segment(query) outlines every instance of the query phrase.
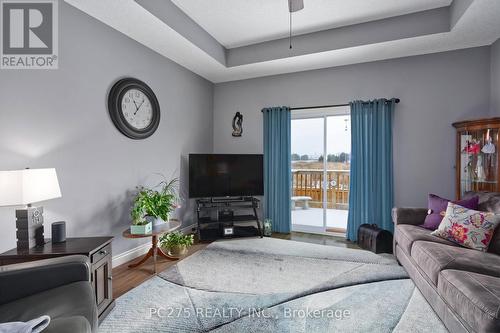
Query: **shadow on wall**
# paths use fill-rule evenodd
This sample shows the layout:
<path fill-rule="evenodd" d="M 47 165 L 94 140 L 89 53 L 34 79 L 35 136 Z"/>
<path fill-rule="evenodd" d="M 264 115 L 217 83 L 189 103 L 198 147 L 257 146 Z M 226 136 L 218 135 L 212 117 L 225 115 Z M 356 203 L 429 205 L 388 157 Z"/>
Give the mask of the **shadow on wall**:
<path fill-rule="evenodd" d="M 130 224 L 130 215 L 129 215 L 133 194 L 133 190 L 128 190 L 125 194 L 105 202 L 104 201 L 97 207 L 93 206 L 91 215 L 83 217 L 75 217 L 72 221 L 68 221 L 72 229 L 78 228 L 74 234 L 91 236 L 112 234 L 116 236 L 125 230 Z"/>
<path fill-rule="evenodd" d="M 78 226 L 77 234 L 93 236 L 98 235 L 111 235 L 115 237 L 113 244 L 113 252 L 115 255 L 134 247 L 146 243 L 149 239 L 131 239 L 127 241 L 123 241 L 122 233 L 131 225 L 130 210 L 137 191 L 130 189 L 121 195 L 102 203 L 100 206 L 95 208 L 88 221 L 93 221 L 89 224 L 82 221 L 74 224 Z"/>

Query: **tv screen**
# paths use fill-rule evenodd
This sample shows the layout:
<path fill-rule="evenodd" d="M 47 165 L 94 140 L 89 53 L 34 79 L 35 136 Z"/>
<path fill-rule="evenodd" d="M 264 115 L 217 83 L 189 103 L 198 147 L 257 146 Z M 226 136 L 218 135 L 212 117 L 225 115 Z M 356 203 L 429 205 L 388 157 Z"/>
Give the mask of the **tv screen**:
<path fill-rule="evenodd" d="M 253 154 L 189 154 L 189 198 L 215 197 L 263 195 L 263 155 Z"/>

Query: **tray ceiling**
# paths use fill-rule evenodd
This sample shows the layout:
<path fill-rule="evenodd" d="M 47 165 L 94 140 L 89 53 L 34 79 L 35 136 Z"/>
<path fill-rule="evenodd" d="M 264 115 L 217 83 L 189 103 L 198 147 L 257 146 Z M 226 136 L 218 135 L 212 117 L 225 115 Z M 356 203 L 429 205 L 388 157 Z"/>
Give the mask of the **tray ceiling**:
<path fill-rule="evenodd" d="M 231 48 L 287 37 L 289 32 L 288 0 L 171 0 L 175 4 L 226 48 Z M 396 16 L 447 6 L 453 1 L 451 0 L 322 0 L 304 0 L 304 9 L 293 15 L 293 30 L 298 34 L 308 33 Z"/>
<path fill-rule="evenodd" d="M 302 34 L 296 37 L 293 50 L 288 49 L 286 34 L 288 28 L 286 0 L 87 0 L 64 0 L 66 2 L 178 64 L 215 83 L 374 61 L 489 45 L 500 38 L 500 0 L 305 0 L 305 9 L 297 14 L 296 23 Z"/>

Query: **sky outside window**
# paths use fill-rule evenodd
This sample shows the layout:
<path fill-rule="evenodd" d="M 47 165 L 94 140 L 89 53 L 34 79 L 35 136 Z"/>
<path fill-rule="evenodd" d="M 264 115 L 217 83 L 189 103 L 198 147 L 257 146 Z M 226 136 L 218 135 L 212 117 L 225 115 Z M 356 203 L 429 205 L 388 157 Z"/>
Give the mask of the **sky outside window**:
<path fill-rule="evenodd" d="M 293 119 L 291 125 L 291 146 L 292 154 L 318 156 L 323 155 L 324 147 L 323 149 L 324 135 L 323 131 L 324 127 L 323 118 L 313 118 L 311 119 Z M 351 149 L 351 135 L 350 116 L 333 116 L 327 117 L 327 124 L 328 128 L 327 139 L 327 148 L 328 154 L 338 154 L 342 152 L 350 153 Z"/>

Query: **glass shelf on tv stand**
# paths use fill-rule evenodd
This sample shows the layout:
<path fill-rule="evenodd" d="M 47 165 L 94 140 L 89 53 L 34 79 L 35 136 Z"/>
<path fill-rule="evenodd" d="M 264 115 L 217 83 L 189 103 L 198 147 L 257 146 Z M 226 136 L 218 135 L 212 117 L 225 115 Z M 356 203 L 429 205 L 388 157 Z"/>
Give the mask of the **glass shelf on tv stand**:
<path fill-rule="evenodd" d="M 259 208 L 260 200 L 254 197 L 245 197 L 239 200 L 231 199 L 224 200 L 220 199 L 214 200 L 210 198 L 197 199 L 196 201 L 198 209 L 215 209 L 231 207 L 238 208 Z"/>
<path fill-rule="evenodd" d="M 234 225 L 252 222 L 256 223 L 258 232 L 258 236 L 263 237 L 261 224 L 257 212 L 260 205 L 260 200 L 254 197 L 245 197 L 239 200 L 234 200 L 230 199 L 226 200 L 213 200 L 209 198 L 200 199 L 196 200 L 197 208 L 197 216 L 198 228 L 200 233 L 200 239 L 204 239 L 201 235 L 202 230 L 209 228 L 216 228 L 222 225 L 230 224 Z M 229 219 L 219 220 L 213 218 L 211 212 L 215 210 L 232 210 L 236 211 L 243 210 L 247 210 L 247 213 L 242 212 L 236 213 Z M 252 214 L 248 214 L 248 210 L 251 210 Z M 201 216 L 205 214 L 209 216 Z"/>

